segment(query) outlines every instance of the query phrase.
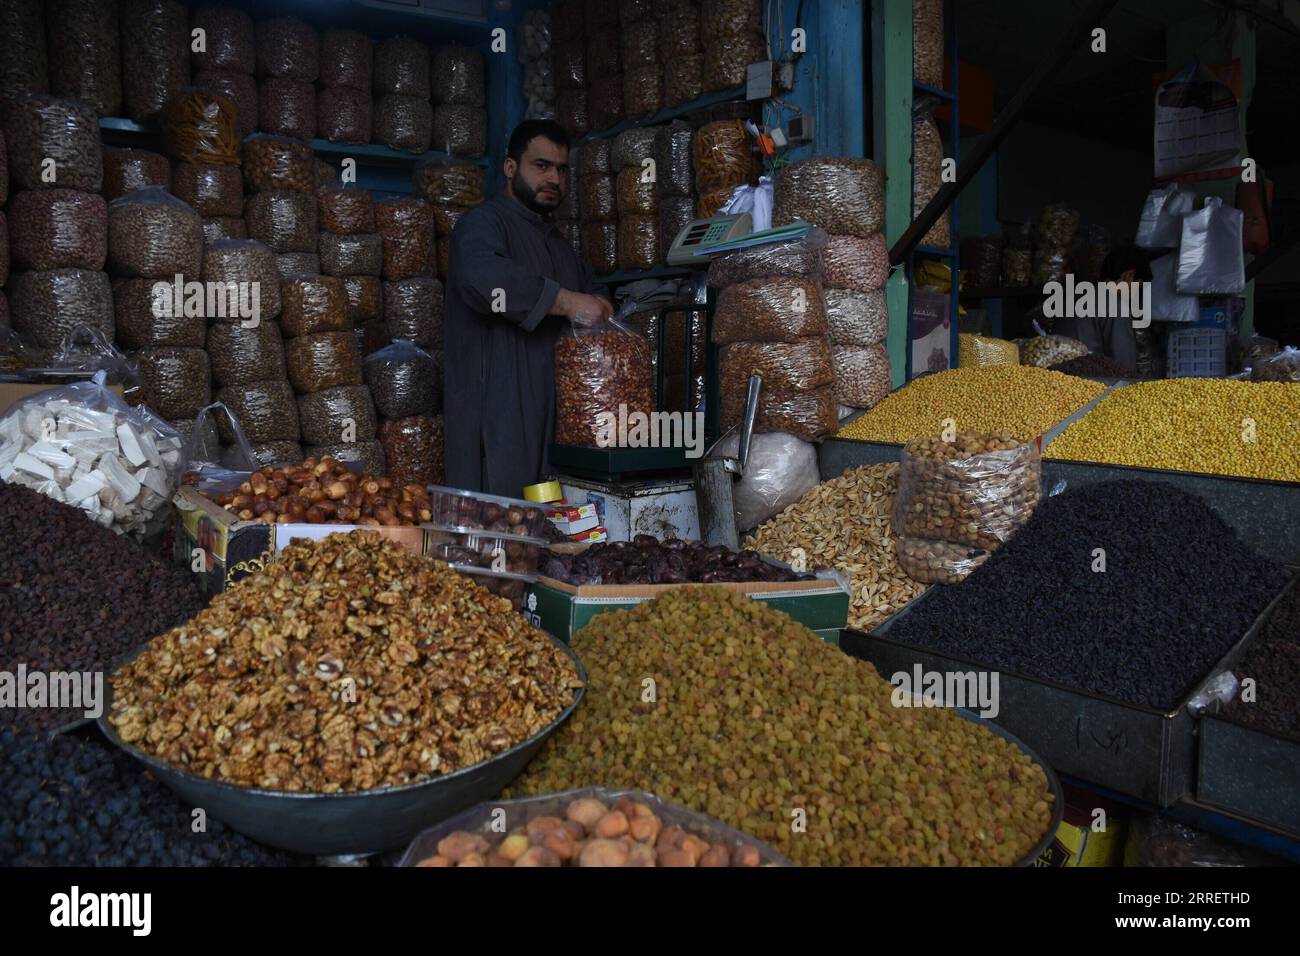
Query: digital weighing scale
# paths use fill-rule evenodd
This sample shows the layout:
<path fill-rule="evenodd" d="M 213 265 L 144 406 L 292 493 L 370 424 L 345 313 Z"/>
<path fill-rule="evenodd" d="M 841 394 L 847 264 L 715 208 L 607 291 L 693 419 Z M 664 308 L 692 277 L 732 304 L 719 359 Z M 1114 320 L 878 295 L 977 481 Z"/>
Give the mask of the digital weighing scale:
<path fill-rule="evenodd" d="M 799 222 L 759 232 L 752 232 L 752 217 L 747 213 L 733 215 L 723 215 L 693 221 L 681 230 L 673 242 L 667 256 L 668 265 L 682 266 L 703 265 L 712 256 L 729 251 L 799 238 L 807 234 L 811 227 L 807 223 Z"/>

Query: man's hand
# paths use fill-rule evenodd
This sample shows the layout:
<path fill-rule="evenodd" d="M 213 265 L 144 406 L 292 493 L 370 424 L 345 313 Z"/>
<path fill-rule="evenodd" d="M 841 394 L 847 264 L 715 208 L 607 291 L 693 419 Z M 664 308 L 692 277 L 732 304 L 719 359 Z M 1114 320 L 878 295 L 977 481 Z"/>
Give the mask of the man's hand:
<path fill-rule="evenodd" d="M 576 325 L 585 327 L 595 325 L 609 318 L 613 313 L 613 306 L 605 299 L 597 296 L 561 289 L 557 296 L 549 314 L 564 316 Z"/>

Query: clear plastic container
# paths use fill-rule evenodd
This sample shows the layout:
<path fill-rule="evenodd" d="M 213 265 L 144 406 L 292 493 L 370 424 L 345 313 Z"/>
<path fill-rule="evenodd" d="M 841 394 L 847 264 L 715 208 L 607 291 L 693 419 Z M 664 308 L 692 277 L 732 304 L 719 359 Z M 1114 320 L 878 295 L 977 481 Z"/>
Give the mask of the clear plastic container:
<path fill-rule="evenodd" d="M 458 572 L 469 577 L 495 595 L 509 600 L 516 611 L 522 610 L 525 595 L 528 585 L 536 582 L 539 576 L 535 574 L 520 574 L 508 572 L 499 572 L 468 564 L 451 563 L 451 567 Z"/>
<path fill-rule="evenodd" d="M 428 488 L 432 501 L 431 523 L 438 525 L 473 530 L 483 530 L 530 537 L 539 537 L 546 525 L 545 509 L 534 503 L 523 500 L 485 494 L 430 484 Z"/>
<path fill-rule="evenodd" d="M 426 539 L 431 546 L 430 555 L 458 566 L 468 565 L 498 572 L 528 575 L 536 575 L 545 543 L 544 539 L 494 533 L 490 534 L 468 529 L 426 525 Z"/>
<path fill-rule="evenodd" d="M 729 865 L 761 865 L 792 866 L 791 862 L 769 846 L 715 819 L 672 803 L 644 791 L 587 787 L 553 794 L 509 800 L 487 801 L 448 819 L 418 835 L 408 847 L 399 864 L 403 867 L 415 867 L 437 855 L 440 841 L 456 832 L 480 835 L 488 844 L 496 845 L 510 833 L 523 830 L 530 821 L 542 816 L 566 819 L 568 806 L 580 799 L 595 799 L 611 810 L 623 799 L 648 806 L 663 826 L 656 836 L 656 843 L 669 828 L 676 827 L 712 846 L 723 846 L 731 850 Z M 498 810 L 505 812 L 505 831 L 500 830 Z"/>

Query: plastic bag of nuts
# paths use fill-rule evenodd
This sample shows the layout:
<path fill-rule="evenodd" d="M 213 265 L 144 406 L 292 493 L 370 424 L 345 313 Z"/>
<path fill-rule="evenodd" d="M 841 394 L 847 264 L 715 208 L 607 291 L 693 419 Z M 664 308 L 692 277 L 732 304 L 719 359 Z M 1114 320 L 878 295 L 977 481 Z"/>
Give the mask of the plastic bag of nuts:
<path fill-rule="evenodd" d="M 435 237 L 432 209 L 426 201 L 413 198 L 391 198 L 374 203 L 376 229 L 383 239 L 383 274 L 385 279 L 395 281 L 418 275 L 426 275 L 434 273 Z"/>
<path fill-rule="evenodd" d="M 629 117 L 646 117 L 659 111 L 664 106 L 662 72 L 656 68 L 648 69 L 628 70 L 623 74 L 622 83 L 624 110 Z"/>
<path fill-rule="evenodd" d="M 316 202 L 313 194 L 284 190 L 267 190 L 258 193 L 245 201 L 244 215 L 250 236 L 278 253 L 297 252 L 315 254 L 317 246 Z M 320 271 L 318 262 L 315 271 Z"/>
<path fill-rule="evenodd" d="M 585 90 L 588 86 L 586 42 L 582 37 L 559 40 L 553 47 L 553 67 L 556 87 L 561 95 L 565 92 Z"/>
<path fill-rule="evenodd" d="M 286 77 L 313 82 L 318 78 L 320 65 L 320 41 L 315 29 L 303 21 L 293 17 L 280 17 L 259 21 L 256 25 L 256 49 L 258 73 L 271 77 Z"/>
<path fill-rule="evenodd" d="M 615 319 L 590 329 L 567 327 L 555 345 L 556 417 L 556 443 L 603 448 L 605 416 L 612 413 L 617 421 L 624 405 L 628 416 L 639 411 L 650 416 L 656 409 L 656 389 L 650 348 L 647 340 Z"/>
<path fill-rule="evenodd" d="M 281 310 L 280 282 L 274 253 L 262 243 L 254 240 L 232 240 L 217 240 L 206 244 L 203 251 L 201 277 L 203 281 L 225 285 L 232 283 L 249 289 L 251 299 L 252 289 L 256 289 L 259 320 L 269 320 L 279 315 Z M 245 317 L 228 310 L 228 316 L 209 316 L 214 321 L 225 319 L 242 322 Z"/>
<path fill-rule="evenodd" d="M 61 99 L 44 94 L 21 94 L 3 103 L 3 126 L 7 147 L 9 172 L 16 189 L 34 190 L 54 188 L 76 189 L 94 193 L 99 193 L 103 180 L 103 173 L 97 116 L 89 106 L 76 100 Z M 57 180 L 51 183 L 46 176 L 47 164 L 51 160 L 57 172 Z"/>
<path fill-rule="evenodd" d="M 938 125 L 929 113 L 913 120 L 913 218 L 917 217 L 941 187 L 944 155 L 944 147 Z M 921 244 L 937 248 L 948 248 L 951 243 L 950 212 L 946 209 L 922 238 Z"/>
<path fill-rule="evenodd" d="M 433 111 L 432 142 L 439 149 L 456 156 L 481 157 L 485 155 L 487 118 L 486 110 L 480 107 L 440 104 Z"/>
<path fill-rule="evenodd" d="M 616 29 L 595 29 L 587 31 L 585 60 L 588 85 L 594 87 L 606 82 L 613 76 L 620 73 L 620 32 Z"/>
<path fill-rule="evenodd" d="M 244 144 L 243 172 L 249 189 L 254 192 L 265 190 L 284 190 L 311 192 L 314 184 L 312 163 L 314 156 L 309 143 L 283 136 L 258 134 L 248 138 Z"/>
<path fill-rule="evenodd" d="M 660 245 L 659 220 L 657 215 L 644 215 L 626 214 L 618 222 L 618 260 L 620 269 L 629 270 L 643 270 L 655 268 L 660 259 Z"/>
<path fill-rule="evenodd" d="M 1003 254 L 1007 244 L 1001 236 L 983 236 L 964 239 L 961 244 L 961 261 L 963 268 L 967 270 L 967 285 L 983 289 L 995 289 L 1001 287 L 1001 274 Z"/>
<path fill-rule="evenodd" d="M 138 364 L 141 381 L 141 393 L 144 403 L 157 414 L 168 420 L 194 418 L 211 400 L 209 358 L 202 348 L 151 347 L 139 350 L 134 357 Z"/>
<path fill-rule="evenodd" d="M 676 106 L 700 97 L 703 93 L 703 80 L 704 58 L 702 54 L 692 53 L 669 60 L 665 69 L 664 80 L 664 101 L 667 106 Z"/>
<path fill-rule="evenodd" d="M 41 348 L 57 348 L 68 334 L 82 325 L 98 330 L 111 340 L 114 330 L 114 321 L 111 286 L 105 272 L 70 268 L 16 273 L 10 277 L 8 291 L 11 312 L 10 319 L 14 331 L 26 334 Z"/>
<path fill-rule="evenodd" d="M 350 184 L 340 184 L 316 192 L 318 215 L 318 224 L 321 231 L 343 235 L 376 233 L 373 198 L 369 190 Z"/>
<path fill-rule="evenodd" d="M 781 276 L 812 279 L 820 279 L 822 271 L 822 252 L 829 238 L 822 230 L 814 228 L 802 237 L 723 254 L 711 261 L 707 276 L 710 287 L 720 288 L 752 280 Z"/>
<path fill-rule="evenodd" d="M 763 377 L 763 391 L 807 391 L 833 384 L 836 380 L 831 347 L 826 336 L 813 336 L 791 343 L 767 342 L 736 342 L 722 347 L 719 358 L 721 391 L 745 395 L 750 375 L 756 374 Z"/>
<path fill-rule="evenodd" d="M 692 150 L 693 130 L 684 124 L 676 123 L 659 128 L 656 135 L 654 151 L 656 179 L 662 196 L 690 196 L 694 190 L 693 157 Z"/>
<path fill-rule="evenodd" d="M 120 275 L 172 279 L 176 274 L 196 276 L 200 270 L 203 248 L 202 224 L 199 214 L 184 202 L 159 187 L 146 187 L 116 199 L 108 207 L 108 263 L 110 270 Z"/>
<path fill-rule="evenodd" d="M 317 97 L 317 131 L 321 137 L 333 143 L 363 145 L 369 143 L 373 126 L 372 101 L 369 93 L 344 87 L 328 87 L 320 90 Z"/>
<path fill-rule="evenodd" d="M 418 415 L 396 420 L 384 421 L 379 428 L 379 441 L 383 447 L 388 475 L 398 484 L 416 484 L 422 486 L 439 483 L 442 479 L 444 466 L 443 429 L 442 416 Z"/>
<path fill-rule="evenodd" d="M 195 88 L 224 95 L 234 104 L 237 129 L 241 140 L 259 129 L 259 97 L 257 83 L 253 76 L 229 70 L 206 69 L 197 71 L 192 82 Z"/>
<path fill-rule="evenodd" d="M 352 330 L 342 332 L 326 332 L 304 335 L 286 341 L 286 363 L 290 383 L 300 392 L 313 392 L 346 385 L 360 385 L 363 381 L 357 344 Z"/>
<path fill-rule="evenodd" d="M 412 37 L 401 35 L 396 35 L 380 40 L 375 44 L 373 54 L 373 88 L 375 92 L 400 94 L 430 100 L 430 52 L 428 46 Z"/>
<path fill-rule="evenodd" d="M 1008 539 L 1031 517 L 1041 498 L 1041 464 L 1036 442 L 1019 442 L 1008 433 L 992 434 L 961 432 L 951 442 L 935 436 L 910 441 L 904 449 L 901 460 L 899 486 L 893 517 L 894 532 L 899 536 L 937 540 L 993 551 Z"/>
<path fill-rule="evenodd" d="M 685 227 L 695 219 L 695 203 L 691 197 L 666 196 L 659 199 L 659 233 L 664 249 L 668 248 Z"/>
<path fill-rule="evenodd" d="M 867 409 L 872 408 L 890 392 L 892 375 L 888 353 L 883 345 L 875 344 L 864 347 L 836 345 L 832 348 L 835 379 L 835 393 L 837 402 L 848 407 Z"/>
<path fill-rule="evenodd" d="M 884 342 L 888 333 L 888 315 L 886 297 L 883 289 L 865 293 L 847 289 L 827 288 L 824 292 L 831 339 L 835 345 L 864 347 Z"/>
<path fill-rule="evenodd" d="M 941 89 L 944 81 L 944 0 L 914 0 L 912 8 L 913 48 L 913 74 L 916 81 Z"/>
<path fill-rule="evenodd" d="M 298 396 L 300 426 L 304 443 L 322 445 L 342 441 L 369 440 L 375 438 L 377 425 L 375 411 L 369 390 L 364 386 L 343 386 Z"/>
<path fill-rule="evenodd" d="M 341 281 L 336 277 L 325 275 L 309 275 L 286 279 L 281 284 L 282 310 L 280 316 L 280 324 L 284 337 L 288 340 L 316 333 L 350 331 L 352 326 L 346 316 L 346 297 Z M 309 392 L 318 389 L 302 389 Z"/>
<path fill-rule="evenodd" d="M 478 50 L 463 46 L 449 45 L 436 48 L 433 53 L 431 74 L 432 78 L 432 98 L 438 103 L 482 107 L 485 103 L 485 74 L 483 56 Z"/>
<path fill-rule="evenodd" d="M 102 195 L 106 202 L 110 202 L 132 191 L 149 186 L 159 186 L 170 192 L 171 186 L 171 164 L 165 156 L 147 150 L 106 148 L 103 151 L 103 180 Z"/>
<path fill-rule="evenodd" d="M 298 442 L 300 435 L 298 410 L 293 391 L 288 382 L 281 380 L 268 380 L 222 387 L 215 396 L 217 401 L 223 403 L 235 417 L 250 443 L 257 444 L 279 441 Z M 218 416 L 217 422 L 223 442 L 234 443 L 235 436 L 224 416 Z"/>
<path fill-rule="evenodd" d="M 912 538 L 899 538 L 896 543 L 896 554 L 898 566 L 915 581 L 927 584 L 958 584 L 967 577 L 991 556 L 991 552 L 966 545 L 939 540 Z"/>
<path fill-rule="evenodd" d="M 0 102 L 12 95 L 26 92 L 45 93 L 49 91 L 47 45 L 44 11 L 41 4 L 14 0 L 0 4 L 0 30 L 6 41 L 5 56 L 0 58 Z"/>
<path fill-rule="evenodd" d="M 319 257 L 314 253 L 307 253 L 296 252 L 276 254 L 276 263 L 278 275 L 282 280 L 304 275 L 315 275 L 320 274 L 320 268 Z"/>
<path fill-rule="evenodd" d="M 159 302 L 154 293 L 154 287 L 158 280 L 145 278 L 119 279 L 112 284 L 112 296 L 115 318 L 117 344 L 126 349 L 140 349 L 161 346 L 172 346 L 186 348 L 204 348 L 207 335 L 207 322 L 204 316 L 185 316 L 183 308 L 180 315 L 175 315 L 171 305 L 170 285 L 166 300 Z"/>
<path fill-rule="evenodd" d="M 883 288 L 889 273 L 889 258 L 888 249 L 882 233 L 875 233 L 865 238 L 845 235 L 830 235 L 822 251 L 822 282 L 828 288 L 845 288 L 863 292 L 872 292 Z"/>
<path fill-rule="evenodd" d="M 224 239 L 242 239 L 247 238 L 247 227 L 242 215 L 238 217 L 203 217 L 202 221 L 203 237 L 206 245 Z"/>
<path fill-rule="evenodd" d="M 556 120 L 573 136 L 581 136 L 590 131 L 591 127 L 588 91 L 584 89 L 562 89 L 557 92 L 556 105 Z"/>
<path fill-rule="evenodd" d="M 172 191 L 177 197 L 197 211 L 203 217 L 225 216 L 236 217 L 243 215 L 243 178 L 238 166 L 198 165 L 184 162 L 175 164 Z"/>
<path fill-rule="evenodd" d="M 319 82 L 324 87 L 346 87 L 365 92 L 372 90 L 373 66 L 373 46 L 371 40 L 362 33 L 352 30 L 330 29 L 325 31 L 321 39 L 321 51 L 319 71 Z"/>
<path fill-rule="evenodd" d="M 593 129 L 604 129 L 614 126 L 623 120 L 627 114 L 624 101 L 623 82 L 623 74 L 618 74 L 614 76 L 602 78 L 600 82 L 588 91 L 589 120 Z"/>
<path fill-rule="evenodd" d="M 382 271 L 383 259 L 382 238 L 377 234 L 359 234 L 341 235 L 326 232 L 319 234 L 318 245 L 322 272 L 328 276 L 359 275 L 378 275 Z"/>
<path fill-rule="evenodd" d="M 1089 354 L 1087 346 L 1079 340 L 1060 335 L 1034 336 L 1020 347 L 1020 364 L 1048 368 L 1062 362 Z"/>
<path fill-rule="evenodd" d="M 76 98 L 90 105 L 99 115 L 120 115 L 122 94 L 118 22 L 116 5 L 95 0 L 45 0 L 47 19 L 54 27 L 49 33 L 49 68 L 50 88 L 55 95 Z M 14 39 L 8 34 L 4 34 L 8 43 Z"/>
<path fill-rule="evenodd" d="M 436 235 L 440 237 L 449 237 L 454 230 L 456 224 L 468 209 L 463 207 L 438 205 L 433 207 L 433 213 Z"/>
<path fill-rule="evenodd" d="M 733 120 L 707 124 L 696 132 L 692 146 L 695 166 L 696 189 L 702 192 L 745 184 L 757 178 L 761 170 L 753 149 L 752 137 L 741 121 Z M 787 175 L 792 166 L 783 171 L 778 183 Z"/>
<path fill-rule="evenodd" d="M 702 84 L 705 92 L 719 91 L 745 85 L 748 64 L 763 60 L 766 55 L 766 45 L 764 37 L 759 31 L 739 33 L 718 38 L 705 44 L 703 63 Z"/>
<path fill-rule="evenodd" d="M 783 391 L 765 389 L 761 392 L 755 430 L 761 432 L 786 432 L 806 441 L 816 441 L 834 434 L 838 427 L 838 410 L 833 386 L 826 386 L 809 391 Z M 722 399 L 722 426 L 724 430 L 740 424 L 744 416 L 746 392 L 723 392 Z"/>
<path fill-rule="evenodd" d="M 276 322 L 264 321 L 250 328 L 238 323 L 215 323 L 207 332 L 207 349 L 211 365 L 213 382 L 217 386 L 248 385 L 262 381 L 287 380 L 287 375 L 281 334 Z"/>
<path fill-rule="evenodd" d="M 782 276 L 752 280 L 726 287 L 719 296 L 715 314 L 713 336 L 716 345 L 745 341 L 795 342 L 803 337 L 825 335 L 828 331 L 822 285 L 814 279 Z"/>
<path fill-rule="evenodd" d="M 468 207 L 475 205 L 483 199 L 483 169 L 477 165 L 460 162 L 449 162 L 440 159 L 425 162 L 417 167 L 413 175 L 413 185 L 416 195 L 434 205 L 450 205 Z"/>
<path fill-rule="evenodd" d="M 434 111 L 428 100 L 397 94 L 384 94 L 376 100 L 373 118 L 373 138 L 390 148 L 415 153 L 427 152 L 433 139 Z M 440 141 L 439 148 L 444 148 Z"/>
<path fill-rule="evenodd" d="M 237 111 L 234 101 L 225 95 L 206 89 L 189 88 L 174 95 L 163 109 L 160 119 L 166 150 L 172 158 L 181 162 L 217 165 L 238 165 L 241 158 Z"/>
<path fill-rule="evenodd" d="M 593 221 L 583 223 L 581 227 L 581 247 L 585 262 L 592 271 L 598 275 L 613 272 L 618 268 L 618 225 L 614 222 Z"/>
<path fill-rule="evenodd" d="M 605 174 L 595 174 L 578 177 L 578 204 L 581 218 L 585 223 L 598 221 L 611 222 L 617 220 L 616 180 L 614 176 Z"/>
<path fill-rule="evenodd" d="M 304 454 L 300 444 L 293 442 L 270 442 L 250 446 L 249 453 L 253 462 L 257 467 L 280 466 L 291 463 L 302 462 Z"/>
<path fill-rule="evenodd" d="M 383 303 L 385 323 L 391 338 L 409 341 L 422 348 L 441 350 L 443 343 L 444 287 L 437 278 L 430 276 L 414 276 L 406 279 L 384 283 Z"/>
<path fill-rule="evenodd" d="M 347 314 L 349 319 L 359 324 L 373 321 L 382 318 L 382 283 L 379 277 L 369 276 L 350 276 L 342 278 L 347 304 Z"/>
<path fill-rule="evenodd" d="M 386 419 L 401 419 L 413 416 L 433 414 L 440 410 L 442 400 L 440 375 L 436 363 L 431 355 L 411 342 L 399 339 L 371 354 L 364 360 L 363 367 L 365 381 L 371 392 L 379 415 Z"/>
<path fill-rule="evenodd" d="M 645 169 L 639 165 L 622 168 L 616 178 L 616 197 L 619 216 L 639 215 L 652 216 L 657 214 L 658 191 L 656 178 L 648 178 Z"/>
<path fill-rule="evenodd" d="M 14 266 L 21 270 L 48 270 L 61 268 L 102 269 L 106 258 L 107 230 L 107 207 L 103 199 L 95 194 L 73 189 L 48 189 L 16 192 L 10 203 L 8 214 L 11 237 L 11 254 Z"/>
<path fill-rule="evenodd" d="M 316 89 L 311 82 L 280 77 L 264 77 L 259 84 L 259 125 L 264 132 L 282 135 L 308 141 L 316 135 L 317 121 Z"/>
<path fill-rule="evenodd" d="M 826 157 L 800 161 L 782 169 L 775 183 L 774 196 L 773 224 L 782 225 L 800 220 L 820 226 L 829 233 L 865 237 L 881 231 L 884 221 L 883 179 L 878 168 L 871 160 L 849 157 Z"/>
<path fill-rule="evenodd" d="M 190 46 L 189 13 L 185 5 L 175 0 L 121 0 L 119 8 L 124 100 L 128 117 L 141 124 L 155 118 L 171 97 L 180 91 L 190 80 Z"/>
<path fill-rule="evenodd" d="M 253 20 L 240 9 L 224 4 L 206 3 L 194 9 L 191 19 L 191 29 L 203 29 L 205 38 L 205 50 L 192 52 L 193 67 L 197 70 L 208 68 L 226 69 L 252 75 L 256 68 L 256 44 Z"/>
<path fill-rule="evenodd" d="M 615 173 L 626 167 L 644 168 L 645 160 L 654 158 L 658 129 L 654 127 L 634 127 L 621 133 L 614 139 L 610 155 L 611 171 Z"/>

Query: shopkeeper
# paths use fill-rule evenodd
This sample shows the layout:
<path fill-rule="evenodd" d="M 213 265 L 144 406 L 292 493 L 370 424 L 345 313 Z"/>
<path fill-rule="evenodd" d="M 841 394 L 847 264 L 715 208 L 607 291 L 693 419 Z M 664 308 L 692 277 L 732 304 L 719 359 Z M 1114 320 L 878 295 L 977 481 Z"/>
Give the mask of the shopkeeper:
<path fill-rule="evenodd" d="M 547 451 L 554 434 L 555 413 L 553 349 L 566 321 L 585 326 L 609 317 L 613 310 L 603 288 L 598 286 L 550 217 L 568 192 L 569 135 L 551 120 L 527 120 L 512 132 L 503 169 L 507 185 L 501 193 L 463 214 L 453 230 L 445 309 L 444 402 L 446 481 L 450 486 L 515 497 L 549 471 Z"/>
<path fill-rule="evenodd" d="M 1137 369 L 1137 342 L 1132 318 L 1127 316 L 1108 316 L 1104 317 L 1064 317 L 1057 320 L 1054 331 L 1058 334 L 1079 340 L 1087 346 L 1090 353 L 1105 355 L 1124 368 L 1132 370 Z M 1137 282 L 1149 283 L 1152 279 L 1149 256 L 1135 245 L 1126 244 L 1114 248 L 1103 261 L 1100 278 L 1102 282 L 1117 282 L 1128 285 Z"/>

